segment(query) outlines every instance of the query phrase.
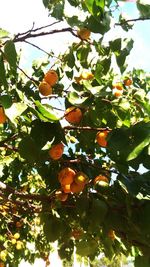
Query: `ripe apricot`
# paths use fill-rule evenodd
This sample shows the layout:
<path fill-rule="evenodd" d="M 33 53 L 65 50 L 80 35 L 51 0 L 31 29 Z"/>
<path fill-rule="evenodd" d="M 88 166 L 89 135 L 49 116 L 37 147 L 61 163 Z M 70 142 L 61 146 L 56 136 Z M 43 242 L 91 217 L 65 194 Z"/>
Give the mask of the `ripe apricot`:
<path fill-rule="evenodd" d="M 45 74 L 44 79 L 50 86 L 53 86 L 57 83 L 58 79 L 58 75 L 56 71 L 54 70 L 50 70 Z"/>
<path fill-rule="evenodd" d="M 1 105 L 0 107 L 0 124 L 4 124 L 6 122 L 7 118 L 5 114 L 4 109 Z"/>
<path fill-rule="evenodd" d="M 77 31 L 77 35 L 83 40 L 88 40 L 90 36 L 91 33 L 89 29 L 85 28 L 82 28 Z"/>
<path fill-rule="evenodd" d="M 43 96 L 47 96 L 52 94 L 52 88 L 46 81 L 42 81 L 39 85 L 39 91 Z"/>
<path fill-rule="evenodd" d="M 61 158 L 64 150 L 64 145 L 61 143 L 54 145 L 50 148 L 49 153 L 50 157 L 54 160 L 57 160 Z"/>
<path fill-rule="evenodd" d="M 110 184 L 109 183 L 109 181 L 107 177 L 103 175 L 97 175 L 99 176 L 95 177 L 94 182 L 95 186 L 97 184 L 99 184 L 103 186 Z"/>
<path fill-rule="evenodd" d="M 128 78 L 124 80 L 124 85 L 127 86 L 133 85 L 131 84 L 133 83 L 132 80 L 130 78 Z"/>
<path fill-rule="evenodd" d="M 114 91 L 114 95 L 116 98 L 120 98 L 118 97 L 122 96 L 122 91 L 120 90 L 116 90 Z"/>
<path fill-rule="evenodd" d="M 74 179 L 75 183 L 81 185 L 79 184 L 84 184 L 88 181 L 88 177 L 85 173 L 81 172 L 79 172 L 75 175 Z"/>
<path fill-rule="evenodd" d="M 71 184 L 74 180 L 74 178 L 76 174 L 76 172 L 72 169 L 69 167 L 65 167 L 65 168 L 61 170 L 58 174 L 58 179 L 62 186 L 63 185 L 67 185 Z"/>
<path fill-rule="evenodd" d="M 5 264 L 2 262 L 0 262 L 0 267 L 5 267 Z"/>
<path fill-rule="evenodd" d="M 21 228 L 23 226 L 23 222 L 21 221 L 17 221 L 16 223 L 16 227 L 19 228 Z"/>
<path fill-rule="evenodd" d="M 62 185 L 62 189 L 64 193 L 70 193 L 71 192 L 70 185 L 71 184 L 65 184 L 67 185 Z"/>
<path fill-rule="evenodd" d="M 87 71 L 83 71 L 80 76 L 80 78 L 85 80 L 89 80 L 93 79 L 94 76 L 91 72 Z"/>
<path fill-rule="evenodd" d="M 111 229 L 107 232 L 109 233 L 107 234 L 109 238 L 113 241 L 116 237 L 115 235 L 115 231 Z"/>
<path fill-rule="evenodd" d="M 121 83 L 117 83 L 113 84 L 113 89 L 123 90 L 123 87 Z"/>
<path fill-rule="evenodd" d="M 65 202 L 67 200 L 68 196 L 68 194 L 61 191 L 56 191 L 56 193 L 55 194 L 57 199 L 63 202 Z"/>
<path fill-rule="evenodd" d="M 81 109 L 80 109 L 76 107 L 72 106 L 68 108 L 67 108 L 65 112 L 65 118 L 68 122 L 72 124 L 76 124 L 80 123 L 81 120 L 83 115 Z"/>
<path fill-rule="evenodd" d="M 75 182 L 71 183 L 70 188 L 72 193 L 81 193 L 79 192 L 83 191 L 85 184 L 83 183 L 78 184 L 74 181 Z"/>
<path fill-rule="evenodd" d="M 96 135 L 96 140 L 99 145 L 103 147 L 107 147 L 107 140 L 106 139 L 109 131 L 105 130 L 106 131 L 99 131 Z"/>

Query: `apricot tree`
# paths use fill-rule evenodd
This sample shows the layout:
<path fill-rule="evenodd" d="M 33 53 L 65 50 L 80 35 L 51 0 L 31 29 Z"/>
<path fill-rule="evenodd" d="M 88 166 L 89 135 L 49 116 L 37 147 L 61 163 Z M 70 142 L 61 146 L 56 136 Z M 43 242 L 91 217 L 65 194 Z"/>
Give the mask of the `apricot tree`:
<path fill-rule="evenodd" d="M 104 42 L 105 35 L 113 27 L 119 27 L 128 32 L 132 27 L 131 22 L 149 19 L 150 11 L 150 5 L 137 2 L 137 7 L 139 11 L 139 18 L 127 20 L 119 13 L 119 7 L 117 1 L 107 0 L 60 0 L 43 0 L 43 4 L 49 11 L 49 15 L 53 20 L 51 24 L 40 28 L 32 27 L 29 31 L 13 36 L 4 29 L 0 29 L 0 151 L 0 220 L 1 224 L 0 237 L 0 254 L 1 266 L 18 266 L 19 262 L 24 259 L 32 263 L 38 257 L 44 258 L 48 267 L 52 243 L 57 240 L 59 257 L 64 260 L 64 266 L 70 266 L 74 251 L 82 257 L 88 258 L 91 263 L 101 252 L 111 260 L 120 255 L 130 255 L 135 258 L 135 267 L 150 266 L 150 169 L 150 101 L 149 96 L 150 76 L 142 70 L 127 71 L 127 59 L 133 46 L 133 40 L 119 38 Z M 21 54 L 16 47 L 16 43 L 25 43 L 47 54 L 44 62 L 33 62 L 31 74 L 27 73 L 20 65 Z M 43 40 L 46 35 L 52 38 L 61 33 L 61 38 L 69 38 L 70 43 L 65 52 L 61 52 L 57 55 L 52 51 L 45 51 L 29 40 L 40 36 Z M 75 16 L 69 16 L 66 10 L 72 8 Z"/>

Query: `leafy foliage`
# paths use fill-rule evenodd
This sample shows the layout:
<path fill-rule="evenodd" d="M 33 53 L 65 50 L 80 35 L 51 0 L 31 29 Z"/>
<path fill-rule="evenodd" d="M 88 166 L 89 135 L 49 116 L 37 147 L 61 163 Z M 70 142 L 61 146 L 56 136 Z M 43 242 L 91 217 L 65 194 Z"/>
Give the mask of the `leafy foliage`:
<path fill-rule="evenodd" d="M 32 29 L 26 33 L 18 34 L 12 39 L 6 30 L 0 29 L 0 156 L 0 219 L 1 223 L 0 242 L 0 260 L 10 266 L 17 266 L 22 258 L 32 263 L 36 257 L 42 257 L 48 266 L 48 256 L 54 241 L 58 241 L 58 254 L 66 262 L 72 262 L 75 247 L 77 255 L 87 258 L 92 262 L 100 253 L 104 253 L 110 263 L 123 255 L 135 257 L 135 267 L 149 266 L 150 258 L 150 201 L 150 101 L 149 94 L 150 76 L 142 70 L 127 71 L 127 59 L 133 46 L 133 40 L 120 38 L 104 43 L 105 34 L 110 30 L 114 2 L 110 0 L 105 1 L 91 0 L 82 1 L 78 0 L 58 1 L 43 0 L 43 4 L 49 11 L 49 15 L 55 19 L 55 30 L 50 30 L 49 35 L 61 32 L 65 35 L 68 31 L 73 36 L 72 43 L 63 54 L 56 57 L 53 51 L 49 52 L 45 63 L 32 62 L 32 71 L 29 75 L 19 67 L 21 56 L 16 48 L 16 42 L 22 42 L 31 37 L 37 37 L 36 32 L 42 30 L 39 35 L 46 35 L 42 29 Z M 70 191 L 67 196 L 64 187 L 58 177 L 59 172 L 66 167 L 72 168 L 75 173 L 85 174 L 86 180 L 82 189 L 77 193 Z M 46 96 L 39 93 L 39 86 L 50 66 L 57 75 L 59 80 L 52 86 L 53 94 Z M 63 155 L 57 161 L 50 156 L 49 150 L 54 144 L 63 143 L 64 147 Z M 73 118 L 76 123 L 72 124 L 67 122 L 65 110 L 73 106 Z M 65 11 L 66 4 L 75 9 L 77 14 L 83 13 L 83 19 L 78 15 L 71 17 Z M 147 16 L 147 5 L 136 3 L 142 17 Z M 90 30 L 91 34 L 90 38 L 82 38 L 78 33 L 79 29 Z M 106 145 L 99 145 L 96 137 L 98 132 L 102 133 Z M 67 25 L 65 29 L 58 30 L 57 25 L 63 20 Z M 105 177 L 105 182 L 94 180 L 98 176 Z M 79 110 L 82 117 L 78 120 L 77 115 Z M 54 65 L 49 66 L 51 58 Z M 29 247 L 30 243 L 34 246 L 33 250 Z M 19 237 L 15 238 L 17 232 Z"/>

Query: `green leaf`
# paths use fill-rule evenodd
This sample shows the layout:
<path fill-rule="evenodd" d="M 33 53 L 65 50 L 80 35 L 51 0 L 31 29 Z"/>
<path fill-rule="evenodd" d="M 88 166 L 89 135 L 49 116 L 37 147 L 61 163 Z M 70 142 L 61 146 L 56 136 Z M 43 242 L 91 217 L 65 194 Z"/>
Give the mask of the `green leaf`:
<path fill-rule="evenodd" d="M 25 136 L 27 137 L 23 138 L 19 144 L 18 148 L 20 156 L 28 161 L 28 162 L 33 163 L 39 159 L 39 155 L 38 144 L 35 143 L 33 139 L 29 136 Z"/>
<path fill-rule="evenodd" d="M 84 104 L 84 102 L 89 98 L 87 97 L 82 97 L 75 92 L 70 92 L 68 95 L 68 100 L 71 104 L 76 105 L 80 105 Z"/>
<path fill-rule="evenodd" d="M 47 106 L 43 105 L 38 101 L 35 101 L 35 106 L 36 104 L 37 109 L 42 115 L 43 116 L 49 120 L 47 121 L 58 121 L 59 119 L 55 114 L 52 107 L 48 105 Z"/>
<path fill-rule="evenodd" d="M 4 47 L 4 51 L 6 59 L 8 62 L 11 68 L 16 72 L 17 64 L 17 55 L 14 43 L 12 43 L 14 42 L 10 40 L 8 41 L 7 41 Z"/>
<path fill-rule="evenodd" d="M 93 199 L 92 204 L 92 208 L 90 214 L 91 218 L 94 218 L 94 221 L 90 222 L 93 224 L 100 225 L 100 223 L 104 221 L 106 215 L 108 210 L 108 208 L 105 202 L 101 200 L 97 199 Z"/>
<path fill-rule="evenodd" d="M 135 265 L 133 266 L 138 267 L 150 267 L 150 258 L 148 258 L 144 256 L 137 256 L 135 259 L 135 264 L 134 262 Z"/>
<path fill-rule="evenodd" d="M 9 32 L 5 30 L 0 28 L 0 40 L 1 38 L 5 38 L 9 37 L 10 32 L 9 34 Z"/>
<path fill-rule="evenodd" d="M 104 34 L 110 29 L 110 16 L 106 13 L 103 19 L 101 20 L 96 20 L 96 18 L 92 16 L 87 19 L 87 28 L 91 30 L 91 31 L 95 33 L 99 33 L 103 35 Z"/>
<path fill-rule="evenodd" d="M 17 103 L 13 103 L 10 108 L 6 108 L 5 111 L 6 115 L 12 122 L 12 123 L 16 124 L 16 118 L 20 116 L 27 108 L 27 105 L 23 103 L 19 102 Z"/>
<path fill-rule="evenodd" d="M 53 9 L 53 13 L 52 11 L 51 16 L 55 17 L 56 19 L 61 20 L 63 19 L 64 11 L 64 3 L 62 2 L 58 3 L 56 3 Z"/>
<path fill-rule="evenodd" d="M 140 13 L 141 17 L 146 17 L 146 18 L 150 17 L 150 4 L 144 4 L 144 0 L 143 3 L 141 0 L 137 0 L 136 5 L 137 3 L 137 7 Z"/>
<path fill-rule="evenodd" d="M 91 240 L 82 240 L 78 243 L 76 245 L 76 253 L 81 256 L 83 257 L 88 256 L 92 254 L 96 253 L 97 247 L 97 242 L 93 239 Z"/>
<path fill-rule="evenodd" d="M 110 44 L 109 42 L 111 50 L 114 52 L 120 52 L 121 48 L 121 38 L 117 38 L 119 39 L 115 39 L 114 41 L 110 41 Z"/>
<path fill-rule="evenodd" d="M 95 16 L 99 16 L 99 18 L 102 14 L 104 9 L 105 4 L 105 0 L 85 0 L 85 4 L 88 10 L 91 14 Z"/>
<path fill-rule="evenodd" d="M 0 81 L 4 87 L 6 89 L 8 86 L 6 78 L 6 74 L 3 58 L 1 54 L 0 57 Z"/>
<path fill-rule="evenodd" d="M 128 161 L 135 159 L 141 152 L 144 148 L 150 144 L 150 135 L 148 135 L 139 145 L 135 147 L 133 151 L 128 155 L 127 160 Z"/>
<path fill-rule="evenodd" d="M 12 104 L 12 100 L 10 95 L 4 95 L 0 96 L 0 103 L 5 109 L 10 108 Z"/>

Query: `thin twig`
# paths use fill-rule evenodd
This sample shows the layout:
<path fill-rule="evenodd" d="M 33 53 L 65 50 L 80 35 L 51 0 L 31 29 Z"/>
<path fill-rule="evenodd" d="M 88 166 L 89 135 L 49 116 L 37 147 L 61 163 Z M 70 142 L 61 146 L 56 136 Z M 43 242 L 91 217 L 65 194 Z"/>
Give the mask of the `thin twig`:
<path fill-rule="evenodd" d="M 123 25 L 127 23 L 141 21 L 150 20 L 150 17 L 140 17 L 138 18 L 133 19 L 123 20 L 123 21 L 119 23 L 115 23 L 115 26 L 119 26 Z"/>
<path fill-rule="evenodd" d="M 71 125 L 63 127 L 64 130 L 73 130 L 88 131 L 102 131 L 102 132 L 107 130 L 110 131 L 111 131 L 111 129 L 107 127 L 103 128 L 99 128 L 86 126 L 69 126 Z"/>
<path fill-rule="evenodd" d="M 55 29 L 51 31 L 46 32 L 32 33 L 30 32 L 24 35 L 19 37 L 20 36 L 15 36 L 13 40 L 15 42 L 22 42 L 26 40 L 26 39 L 39 37 L 42 36 L 50 35 L 52 34 L 65 32 L 69 32 L 76 37 L 78 37 L 74 32 L 72 28 L 68 27 L 69 28 Z"/>

